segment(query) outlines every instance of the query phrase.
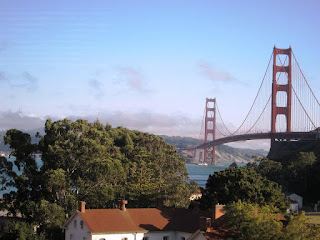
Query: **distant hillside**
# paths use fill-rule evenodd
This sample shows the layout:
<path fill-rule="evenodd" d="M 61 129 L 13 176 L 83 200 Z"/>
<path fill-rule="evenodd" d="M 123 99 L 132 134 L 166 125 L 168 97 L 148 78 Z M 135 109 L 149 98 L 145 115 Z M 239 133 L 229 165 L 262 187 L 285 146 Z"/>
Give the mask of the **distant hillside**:
<path fill-rule="evenodd" d="M 159 135 L 160 137 L 164 138 L 164 139 L 167 143 L 171 144 L 177 148 L 182 149 L 190 149 L 195 147 L 199 144 L 199 140 L 194 138 L 188 137 L 173 136 Z"/>
<path fill-rule="evenodd" d="M 235 162 L 241 163 L 242 162 L 246 163 L 251 160 L 251 157 L 254 156 L 264 157 L 269 153 L 261 149 L 262 150 L 245 149 L 235 148 L 225 145 L 221 145 L 216 147 L 216 160 L 217 164 L 225 164 Z M 181 155 L 185 158 L 187 162 L 191 162 L 193 155 L 193 149 L 199 144 L 199 140 L 194 138 L 189 137 L 171 136 L 160 135 L 165 141 L 175 146 L 179 153 Z M 184 149 L 190 149 L 189 151 Z"/>
<path fill-rule="evenodd" d="M 216 162 L 220 165 L 235 162 L 241 163 L 242 162 L 246 163 L 251 160 L 251 156 L 257 156 L 264 157 L 268 154 L 266 151 L 262 150 L 245 149 L 235 148 L 225 145 L 221 145 L 216 148 Z M 173 145 L 177 150 L 179 154 L 185 158 L 187 162 L 191 162 L 194 154 L 192 149 L 196 147 L 199 143 L 199 140 L 194 138 L 188 137 L 172 136 L 158 135 L 161 137 L 168 143 Z M 0 131 L 0 151 L 8 154 L 11 152 L 9 146 L 4 144 L 3 138 L 7 131 Z M 42 129 L 33 129 L 35 130 L 24 131 L 30 134 L 33 143 L 37 143 L 40 139 L 35 137 L 36 133 L 38 132 L 43 135 L 45 131 Z M 185 150 L 189 148 L 191 150 Z"/>

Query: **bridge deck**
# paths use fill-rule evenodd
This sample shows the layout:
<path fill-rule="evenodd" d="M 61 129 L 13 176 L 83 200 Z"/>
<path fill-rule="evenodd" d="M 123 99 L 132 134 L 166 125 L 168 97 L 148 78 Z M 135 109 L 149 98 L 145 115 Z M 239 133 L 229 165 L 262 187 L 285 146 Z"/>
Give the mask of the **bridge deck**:
<path fill-rule="evenodd" d="M 284 139 L 305 140 L 315 140 L 319 138 L 318 134 L 315 130 L 314 132 L 288 132 L 270 133 L 272 132 L 266 133 L 259 133 L 240 135 L 235 135 L 223 138 L 217 139 L 200 145 L 196 148 L 203 148 L 207 146 L 216 146 L 232 142 L 249 140 L 268 139 Z"/>

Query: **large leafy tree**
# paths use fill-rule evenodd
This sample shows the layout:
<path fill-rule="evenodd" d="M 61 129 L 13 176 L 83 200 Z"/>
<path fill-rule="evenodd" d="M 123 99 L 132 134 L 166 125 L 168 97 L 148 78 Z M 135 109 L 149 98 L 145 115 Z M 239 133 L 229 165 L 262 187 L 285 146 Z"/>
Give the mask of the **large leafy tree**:
<path fill-rule="evenodd" d="M 232 167 L 209 176 L 205 189 L 203 192 L 203 196 L 201 200 L 204 205 L 210 208 L 214 204 L 220 203 L 221 204 L 227 204 L 241 200 L 245 202 L 258 204 L 261 206 L 269 204 L 276 207 L 282 211 L 286 211 L 289 206 L 289 202 L 288 200 L 281 191 L 281 187 L 276 183 L 266 179 L 255 171 L 244 167 Z"/>
<path fill-rule="evenodd" d="M 5 137 L 5 142 L 13 149 L 12 154 L 17 159 L 12 163 L 1 157 L 0 161 L 1 181 L 1 189 L 13 187 L 14 191 L 4 194 L 3 207 L 14 213 L 17 209 L 29 221 L 45 228 L 47 238 L 58 238 L 60 228 L 67 215 L 71 214 L 74 210 L 78 200 L 86 201 L 89 208 L 102 208 L 113 207 L 120 198 L 129 200 L 129 207 L 149 207 L 156 206 L 157 198 L 163 198 L 168 206 L 188 207 L 188 200 L 191 194 L 198 187 L 193 183 L 189 184 L 184 181 L 188 176 L 184 160 L 177 153 L 174 147 L 168 144 L 161 138 L 150 134 L 137 131 L 131 131 L 123 127 L 113 128 L 109 125 L 104 126 L 98 122 L 91 123 L 81 119 L 74 121 L 66 119 L 54 122 L 48 118 L 45 125 L 45 134 L 40 137 L 39 143 L 33 143 L 29 135 L 17 130 L 9 130 Z M 34 153 L 41 153 L 42 157 L 39 165 L 35 160 Z M 45 210 L 50 209 L 54 212 L 51 217 Z"/>
<path fill-rule="evenodd" d="M 306 200 L 310 202 L 314 202 L 318 200 L 320 196 L 315 186 L 319 185 L 319 170 L 320 162 L 316 160 L 316 155 L 312 152 L 299 152 L 288 157 L 284 159 L 280 162 L 267 159 L 268 158 L 263 158 L 258 161 L 258 163 L 252 163 L 247 165 L 248 168 L 253 169 L 259 173 L 263 176 L 272 181 L 276 182 L 282 186 L 284 190 L 290 192 L 294 192 L 298 194 L 303 196 Z"/>
<path fill-rule="evenodd" d="M 32 225 L 28 223 L 16 221 L 12 221 L 10 222 L 9 222 L 4 231 L 0 232 L 0 240 L 44 240 L 46 239 L 44 235 L 42 234 L 39 235 L 35 234 L 34 230 Z"/>
<path fill-rule="evenodd" d="M 257 204 L 252 204 L 244 202 L 240 200 L 230 204 L 225 207 L 225 216 L 228 220 L 226 224 L 227 229 L 234 233 L 237 239 L 242 240 L 258 240 L 262 239 L 267 240 L 271 240 L 278 239 L 281 233 L 283 225 L 280 221 L 279 217 L 276 213 L 276 209 L 267 205 L 261 207 Z"/>
<path fill-rule="evenodd" d="M 11 212 L 15 215 L 17 209 L 25 216 L 27 216 L 28 203 L 31 201 L 37 201 L 41 199 L 42 193 L 40 184 L 41 182 L 41 178 L 39 168 L 32 154 L 37 151 L 37 145 L 32 143 L 30 135 L 14 129 L 9 130 L 4 138 L 5 143 L 10 145 L 13 150 L 11 154 L 16 157 L 16 158 L 13 164 L 3 157 L 1 160 L 1 166 L 2 172 L 5 177 L 5 181 L 3 181 L 3 189 L 10 189 L 15 188 L 15 191 L 11 191 L 4 195 L 4 203 Z M 16 171 L 13 170 L 15 166 Z"/>
<path fill-rule="evenodd" d="M 311 224 L 309 222 L 306 218 L 304 213 L 289 216 L 285 225 L 280 220 L 280 216 L 276 208 L 268 205 L 262 206 L 255 204 L 243 202 L 239 200 L 230 204 L 225 207 L 225 216 L 227 219 L 225 226 L 232 234 L 232 239 L 247 240 L 258 240 L 262 239 L 269 240 L 287 240 L 289 239 L 298 240 L 302 239 L 307 240 L 314 240 L 320 238 L 320 230 L 319 226 Z"/>
<path fill-rule="evenodd" d="M 318 225 L 312 224 L 309 221 L 306 217 L 304 212 L 300 213 L 302 214 L 292 215 L 289 218 L 289 222 L 285 229 L 284 228 L 283 233 L 280 239 L 285 240 L 287 239 L 298 240 L 302 239 L 307 240 L 311 240 L 320 239 L 320 228 Z"/>

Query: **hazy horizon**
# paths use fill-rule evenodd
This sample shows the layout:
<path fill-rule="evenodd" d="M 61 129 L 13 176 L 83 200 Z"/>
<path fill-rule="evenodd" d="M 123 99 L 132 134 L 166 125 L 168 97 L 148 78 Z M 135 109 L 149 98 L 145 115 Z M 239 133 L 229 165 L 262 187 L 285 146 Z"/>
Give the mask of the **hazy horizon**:
<path fill-rule="evenodd" d="M 231 128 L 237 128 L 245 117 L 253 101 L 267 66 L 274 45 L 280 48 L 287 48 L 291 46 L 316 96 L 320 97 L 320 86 L 319 75 L 320 49 L 319 45 L 320 35 L 318 31 L 320 20 L 318 13 L 320 6 L 319 1 L 274 1 L 260 2 L 252 1 L 240 2 L 235 0 L 226 2 L 205 0 L 195 1 L 67 1 L 4 1 L 0 2 L 0 84 L 2 91 L 0 106 L 0 129 L 19 128 L 26 130 L 44 126 L 45 119 L 82 118 L 91 121 L 98 119 L 104 124 L 108 122 L 113 126 L 122 126 L 133 129 L 172 136 L 199 137 L 206 97 L 217 99 L 226 123 Z M 257 142 L 235 143 L 232 146 L 269 149 L 269 141 L 262 140 Z"/>

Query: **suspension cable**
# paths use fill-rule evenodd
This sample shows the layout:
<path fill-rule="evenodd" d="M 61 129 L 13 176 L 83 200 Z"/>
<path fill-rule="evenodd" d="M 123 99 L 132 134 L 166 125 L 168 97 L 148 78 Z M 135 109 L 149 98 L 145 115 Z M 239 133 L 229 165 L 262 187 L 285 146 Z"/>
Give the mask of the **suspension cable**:
<path fill-rule="evenodd" d="M 320 103 L 312 90 L 307 80 L 306 79 L 304 74 L 300 67 L 300 66 L 292 50 L 292 53 L 296 63 L 297 63 L 297 65 L 304 79 L 312 94 L 318 104 L 319 106 L 320 104 Z"/>
<path fill-rule="evenodd" d="M 225 128 L 229 133 L 231 136 L 232 134 L 226 126 L 221 115 L 217 102 L 216 103 L 216 104 L 219 116 L 220 116 L 222 123 Z M 221 134 L 225 136 L 227 135 Z"/>
<path fill-rule="evenodd" d="M 293 88 L 295 87 L 292 87 L 293 91 L 294 91 L 295 95 L 297 98 L 301 106 L 306 114 L 310 121 L 313 125 L 316 129 L 316 126 L 313 122 L 309 115 L 305 109 L 298 96 L 296 93 L 295 89 Z"/>
<path fill-rule="evenodd" d="M 261 83 L 258 91 L 254 100 L 253 104 L 252 104 L 250 109 L 247 115 L 240 126 L 239 127 L 236 131 L 231 134 L 231 135 L 235 135 L 240 129 L 244 124 L 253 108 L 254 105 L 256 101 L 258 96 L 261 89 L 266 76 L 268 70 L 270 65 L 273 53 L 273 51 L 269 60 L 268 66 L 264 75 L 263 79 Z"/>
<path fill-rule="evenodd" d="M 216 129 L 222 136 L 227 137 L 228 135 L 223 134 L 216 125 Z"/>
<path fill-rule="evenodd" d="M 203 117 L 200 130 L 199 134 L 198 143 L 197 145 L 199 146 L 201 141 L 201 133 L 203 129 L 203 126 L 205 117 L 206 107 L 204 109 Z"/>
<path fill-rule="evenodd" d="M 254 127 L 260 119 L 265 110 L 269 103 L 271 99 L 272 95 L 272 93 L 271 93 L 267 102 L 264 107 L 259 116 L 253 125 L 245 134 L 249 133 Z M 282 65 L 282 62 L 279 56 L 278 57 L 282 66 L 284 66 L 287 60 L 287 55 L 283 63 Z M 276 78 L 276 82 L 277 84 L 279 80 L 282 73 L 281 71 L 280 73 L 277 79 Z"/>

